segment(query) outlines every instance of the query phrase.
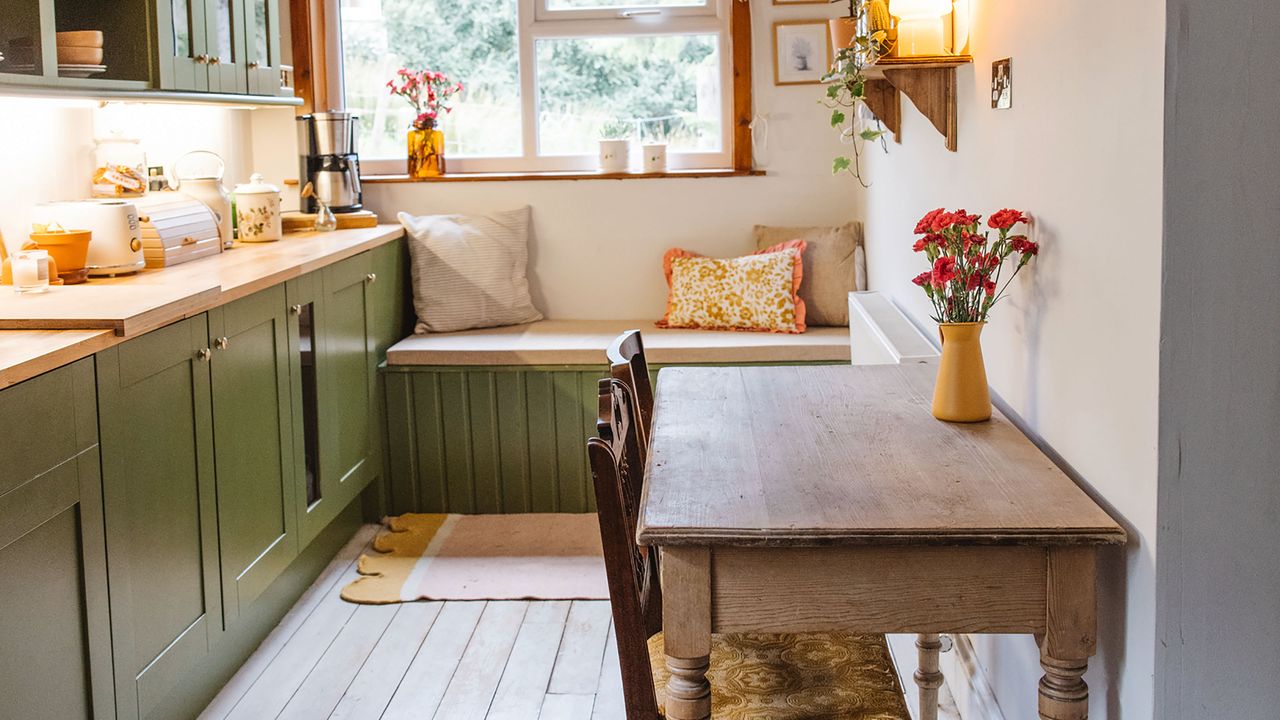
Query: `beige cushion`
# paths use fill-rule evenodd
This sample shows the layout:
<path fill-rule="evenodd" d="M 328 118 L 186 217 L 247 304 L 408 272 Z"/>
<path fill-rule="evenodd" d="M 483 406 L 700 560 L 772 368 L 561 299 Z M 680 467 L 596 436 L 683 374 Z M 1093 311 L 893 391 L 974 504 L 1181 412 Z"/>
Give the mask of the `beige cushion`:
<path fill-rule="evenodd" d="M 803 281 L 799 293 L 806 306 L 806 323 L 810 326 L 848 326 L 848 292 L 866 289 L 862 226 L 857 221 L 836 227 L 787 227 L 755 226 L 756 249 L 762 249 L 790 240 L 800 239 L 806 241 L 807 247 L 803 255 Z"/>
<path fill-rule="evenodd" d="M 654 328 L 652 321 L 545 320 L 534 324 L 443 334 L 413 335 L 392 346 L 387 353 L 387 364 L 395 366 L 570 365 L 602 366 L 607 345 L 623 331 L 639 328 L 642 332 L 647 359 L 656 364 L 727 363 L 755 363 L 850 362 L 849 332 L 843 328 L 815 328 L 803 334 L 787 334 Z"/>
<path fill-rule="evenodd" d="M 449 332 L 534 322 L 543 318 L 531 301 L 527 276 L 530 207 L 483 216 L 449 215 L 413 216 L 403 212 L 397 216 L 408 232 L 413 284 L 414 305 L 418 320 L 416 332 Z"/>

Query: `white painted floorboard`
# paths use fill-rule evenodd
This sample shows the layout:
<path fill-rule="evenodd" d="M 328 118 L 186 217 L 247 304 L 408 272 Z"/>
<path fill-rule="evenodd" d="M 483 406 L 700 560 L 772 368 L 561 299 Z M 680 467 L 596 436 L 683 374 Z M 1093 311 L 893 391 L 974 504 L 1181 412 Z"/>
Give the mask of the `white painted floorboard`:
<path fill-rule="evenodd" d="M 339 599 L 340 587 L 357 577 L 355 561 L 368 548 L 378 526 L 368 525 L 353 537 L 276 628 L 202 713 L 201 720 L 296 718 L 320 720 L 626 720 L 609 603 L 605 601 L 511 602 L 431 602 L 376 606 L 353 605 Z M 903 675 L 909 697 L 914 694 L 909 672 Z M 958 720 L 955 715 L 944 714 L 942 720 Z"/>

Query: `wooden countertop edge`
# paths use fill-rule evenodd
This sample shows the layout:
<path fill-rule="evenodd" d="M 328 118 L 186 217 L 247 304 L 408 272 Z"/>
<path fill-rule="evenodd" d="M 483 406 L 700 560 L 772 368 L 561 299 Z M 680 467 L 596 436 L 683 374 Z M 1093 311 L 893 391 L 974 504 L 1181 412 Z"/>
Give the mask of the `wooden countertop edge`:
<path fill-rule="evenodd" d="M 983 546 L 1047 546 L 1122 545 L 1127 543 L 1127 533 L 1121 528 L 1076 528 L 1064 530 L 1035 530 L 1019 531 L 1004 529 L 993 530 L 969 529 L 953 532 L 940 532 L 934 529 L 915 532 L 898 530 L 885 532 L 835 533 L 792 531 L 782 533 L 776 530 L 752 531 L 737 529 L 719 531 L 704 529 L 693 530 L 678 528 L 650 528 L 641 526 L 636 537 L 640 544 L 662 546 L 696 546 L 713 545 L 751 547 L 923 545 L 936 546 L 972 545 Z"/>
<path fill-rule="evenodd" d="M 227 287 L 195 289 L 189 298 L 169 303 L 143 316 L 143 320 L 120 330 L 126 334 L 122 336 L 109 329 L 102 329 L 78 342 L 54 347 L 49 351 L 0 367 L 0 389 L 4 389 L 94 354 L 134 337 L 183 319 L 196 316 L 209 310 L 349 258 L 403 237 L 403 229 L 398 225 L 384 224 L 373 228 L 354 229 L 349 232 L 368 232 L 372 230 L 382 230 L 366 240 L 264 275 L 251 281 Z M 69 328 L 65 330 L 47 330 L 49 334 L 95 332 L 93 328 Z M 0 330 L 0 342 L 6 333 L 22 333 L 22 330 Z"/>

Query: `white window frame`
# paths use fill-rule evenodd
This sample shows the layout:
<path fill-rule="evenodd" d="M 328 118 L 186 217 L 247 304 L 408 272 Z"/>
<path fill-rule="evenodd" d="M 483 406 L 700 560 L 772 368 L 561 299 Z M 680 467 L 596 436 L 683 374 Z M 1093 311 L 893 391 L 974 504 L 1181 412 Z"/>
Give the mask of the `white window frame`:
<path fill-rule="evenodd" d="M 535 44 L 540 39 L 588 37 L 712 34 L 717 35 L 720 64 L 721 146 L 719 152 L 670 152 L 667 167 L 672 170 L 723 169 L 732 167 L 733 147 L 733 77 L 730 17 L 732 0 L 705 0 L 704 5 L 661 7 L 647 5 L 641 0 L 625 8 L 597 8 L 577 10 L 550 10 L 547 0 L 517 0 L 517 22 L 521 111 L 522 154 L 502 157 L 448 157 L 448 173 L 566 172 L 592 172 L 598 168 L 597 155 L 542 156 L 537 151 L 538 119 Z M 405 173 L 405 158 L 362 158 L 362 173 L 372 175 L 391 175 Z"/>

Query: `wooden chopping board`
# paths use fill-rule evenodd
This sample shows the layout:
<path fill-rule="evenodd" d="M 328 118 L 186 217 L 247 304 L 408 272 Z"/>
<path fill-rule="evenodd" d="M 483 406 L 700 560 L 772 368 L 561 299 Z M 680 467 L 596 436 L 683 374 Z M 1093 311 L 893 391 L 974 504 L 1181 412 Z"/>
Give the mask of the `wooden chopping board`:
<path fill-rule="evenodd" d="M 338 229 L 347 229 L 375 227 L 378 223 L 378 216 L 373 212 L 365 210 L 349 213 L 335 213 Z M 297 232 L 314 230 L 315 213 L 287 212 L 282 214 L 283 232 Z"/>
<path fill-rule="evenodd" d="M 23 330 L 109 329 L 120 337 L 130 337 L 155 329 L 172 320 L 200 312 L 216 304 L 222 288 L 215 282 L 177 287 L 158 284 L 96 284 L 91 281 L 80 285 L 50 287 L 47 292 L 35 294 L 16 294 L 11 286 L 0 286 L 0 330 Z"/>

